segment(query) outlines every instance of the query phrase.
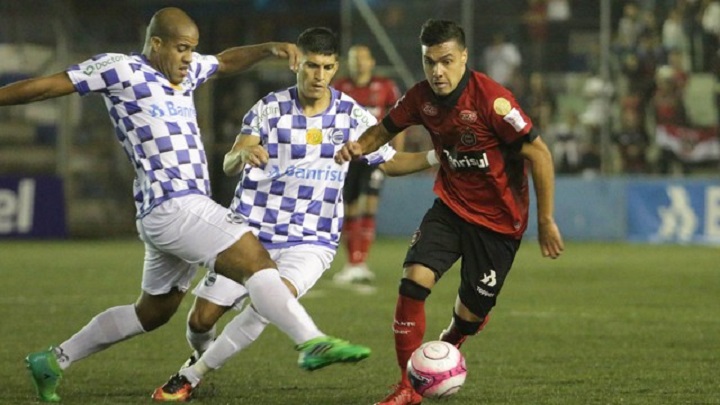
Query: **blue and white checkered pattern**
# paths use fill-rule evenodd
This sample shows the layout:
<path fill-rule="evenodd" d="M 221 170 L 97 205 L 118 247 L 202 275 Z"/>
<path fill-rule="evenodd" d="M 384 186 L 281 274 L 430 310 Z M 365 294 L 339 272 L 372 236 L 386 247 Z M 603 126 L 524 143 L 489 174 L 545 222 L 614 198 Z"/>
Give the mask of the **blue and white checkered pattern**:
<path fill-rule="evenodd" d="M 321 114 L 310 117 L 304 115 L 300 106 L 296 86 L 282 91 L 271 93 L 259 101 L 244 117 L 241 134 L 261 137 L 261 143 L 269 153 L 269 162 L 263 169 L 246 166 L 242 179 L 237 186 L 231 208 L 237 216 L 259 230 L 258 237 L 267 248 L 281 248 L 303 243 L 312 243 L 337 248 L 342 227 L 343 210 L 342 189 L 349 163 L 340 165 L 334 162 L 334 154 L 349 140 L 357 140 L 366 129 L 378 122 L 369 112 L 348 96 L 331 88 L 332 99 L 329 108 Z M 369 164 L 379 164 L 392 159 L 396 151 L 386 144 L 377 151 L 364 157 Z"/>
<path fill-rule="evenodd" d="M 137 54 L 128 55 L 107 53 L 98 55 L 68 69 L 67 73 L 79 94 L 83 95 L 93 92 L 100 93 L 103 97 L 118 139 L 135 168 L 134 195 L 139 218 L 145 215 L 155 206 L 170 198 L 191 194 L 210 195 L 210 189 L 206 155 L 197 122 L 192 92 L 218 70 L 218 60 L 213 56 L 194 54 L 187 78 L 179 85 L 172 85 L 165 76 L 153 68 L 144 56 Z"/>

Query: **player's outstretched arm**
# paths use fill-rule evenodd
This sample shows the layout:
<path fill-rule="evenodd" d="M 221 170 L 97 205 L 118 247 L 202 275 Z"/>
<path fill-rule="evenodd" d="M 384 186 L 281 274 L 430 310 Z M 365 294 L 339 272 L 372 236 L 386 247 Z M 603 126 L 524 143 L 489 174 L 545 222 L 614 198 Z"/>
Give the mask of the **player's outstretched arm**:
<path fill-rule="evenodd" d="M 379 166 L 387 175 L 392 177 L 405 175 L 425 170 L 440 163 L 434 150 L 430 150 L 423 152 L 397 152 L 392 159 L 387 162 L 383 163 Z"/>
<path fill-rule="evenodd" d="M 558 258 L 565 248 L 559 229 L 555 223 L 553 214 L 554 208 L 554 169 L 552 156 L 547 146 L 541 138 L 537 137 L 531 142 L 524 143 L 521 150 L 521 154 L 532 163 L 531 171 L 537 200 L 538 224 L 538 234 L 541 251 L 544 257 Z"/>
<path fill-rule="evenodd" d="M 291 70 L 296 71 L 298 66 L 299 54 L 295 44 L 282 42 L 269 42 L 267 43 L 229 48 L 217 55 L 219 62 L 219 68 L 218 73 L 224 76 L 236 74 L 246 70 L 267 57 L 273 56 L 284 59 L 287 59 Z"/>
<path fill-rule="evenodd" d="M 335 154 L 335 162 L 342 163 L 356 159 L 361 156 L 375 151 L 385 144 L 392 140 L 397 133 L 390 133 L 382 123 L 378 123 L 367 129 L 360 137 L 357 142 L 349 141 Z"/>
<path fill-rule="evenodd" d="M 264 166 L 268 161 L 269 157 L 268 153 L 260 144 L 260 137 L 251 135 L 238 135 L 230 151 L 224 156 L 223 169 L 226 175 L 231 176 L 239 174 L 243 169 L 246 163 L 256 167 Z"/>
<path fill-rule="evenodd" d="M 24 104 L 35 102 L 58 97 L 70 94 L 76 91 L 66 72 L 60 72 L 52 75 L 24 80 L 9 84 L 0 88 L 0 106 Z"/>

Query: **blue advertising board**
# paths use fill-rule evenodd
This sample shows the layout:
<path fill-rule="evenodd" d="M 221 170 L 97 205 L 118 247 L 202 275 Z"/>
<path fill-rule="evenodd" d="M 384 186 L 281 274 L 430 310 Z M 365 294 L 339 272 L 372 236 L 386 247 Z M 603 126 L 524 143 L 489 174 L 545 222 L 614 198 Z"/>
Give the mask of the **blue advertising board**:
<path fill-rule="evenodd" d="M 62 180 L 56 177 L 48 176 L 41 177 L 0 177 L 0 239 L 19 238 L 62 238 L 66 237 L 65 203 Z"/>
<path fill-rule="evenodd" d="M 720 182 L 704 181 L 664 181 L 631 182 L 627 187 L 627 208 L 628 222 L 627 239 L 633 241 L 691 243 L 720 243 Z"/>

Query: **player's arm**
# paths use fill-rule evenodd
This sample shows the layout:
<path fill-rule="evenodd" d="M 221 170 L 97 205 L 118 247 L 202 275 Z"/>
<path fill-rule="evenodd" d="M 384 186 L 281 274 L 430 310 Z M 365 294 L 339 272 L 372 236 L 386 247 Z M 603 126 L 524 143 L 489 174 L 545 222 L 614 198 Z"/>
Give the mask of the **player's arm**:
<path fill-rule="evenodd" d="M 0 88 L 0 106 L 24 104 L 35 102 L 67 95 L 75 92 L 76 89 L 65 71 L 46 76 L 24 80 L 9 84 Z"/>
<path fill-rule="evenodd" d="M 287 59 L 291 70 L 296 71 L 298 64 L 299 56 L 296 44 L 280 42 L 269 42 L 267 43 L 230 48 L 223 51 L 217 55 L 219 62 L 218 75 L 223 76 L 236 74 L 246 70 L 267 57 L 273 56 L 284 59 Z"/>
<path fill-rule="evenodd" d="M 230 151 L 225 154 L 223 165 L 223 169 L 226 175 L 231 176 L 239 174 L 243 169 L 246 163 L 256 167 L 264 166 L 268 161 L 269 157 L 267 152 L 260 143 L 260 137 L 253 135 L 241 135 L 237 136 L 235 141 Z"/>
<path fill-rule="evenodd" d="M 440 163 L 434 150 L 431 150 L 423 152 L 397 152 L 392 159 L 379 165 L 379 168 L 389 176 L 393 177 L 405 175 L 425 170 Z"/>
<path fill-rule="evenodd" d="M 530 142 L 523 142 L 520 152 L 523 157 L 531 162 L 531 171 L 537 202 L 538 224 L 539 241 L 541 250 L 544 257 L 556 258 L 564 251 L 564 244 L 559 229 L 554 220 L 554 168 L 551 154 L 547 146 L 540 137 L 536 137 Z"/>
<path fill-rule="evenodd" d="M 393 133 L 388 130 L 382 122 L 380 122 L 367 129 L 356 142 L 352 141 L 347 142 L 335 155 L 335 162 L 342 163 L 356 159 L 363 155 L 376 151 L 383 145 L 389 142 L 398 133 Z"/>

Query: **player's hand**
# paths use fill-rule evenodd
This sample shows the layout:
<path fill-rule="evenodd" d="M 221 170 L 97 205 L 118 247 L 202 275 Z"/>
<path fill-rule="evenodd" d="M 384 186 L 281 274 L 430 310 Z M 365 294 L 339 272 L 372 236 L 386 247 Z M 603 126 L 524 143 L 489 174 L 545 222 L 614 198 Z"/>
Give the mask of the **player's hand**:
<path fill-rule="evenodd" d="M 543 257 L 548 257 L 554 259 L 560 256 L 564 250 L 564 244 L 558 227 L 555 222 L 552 220 L 544 222 L 538 224 L 539 244 Z"/>
<path fill-rule="evenodd" d="M 359 158 L 362 154 L 362 148 L 358 142 L 350 141 L 345 144 L 342 147 L 335 155 L 334 160 L 335 158 L 336 163 L 340 164 Z"/>
<path fill-rule="evenodd" d="M 260 145 L 253 145 L 241 149 L 237 152 L 242 162 L 251 166 L 256 167 L 264 167 L 267 163 L 269 159 L 269 155 L 266 149 L 265 149 Z"/>
<path fill-rule="evenodd" d="M 271 52 L 277 57 L 285 59 L 288 59 L 289 67 L 293 72 L 296 72 L 299 66 L 299 57 L 300 59 L 299 51 L 294 43 L 278 42 L 276 43 L 272 43 Z"/>

